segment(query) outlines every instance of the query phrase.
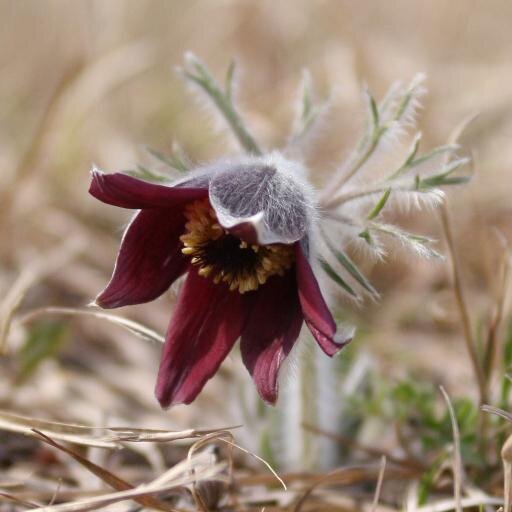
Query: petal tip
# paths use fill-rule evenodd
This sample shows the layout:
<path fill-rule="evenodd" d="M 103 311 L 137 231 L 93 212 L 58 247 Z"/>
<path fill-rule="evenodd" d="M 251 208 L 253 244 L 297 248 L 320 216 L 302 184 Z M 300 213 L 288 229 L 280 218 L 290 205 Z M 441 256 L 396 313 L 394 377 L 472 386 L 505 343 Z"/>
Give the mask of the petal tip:
<path fill-rule="evenodd" d="M 278 393 L 276 389 L 274 392 L 266 393 L 261 393 L 260 391 L 260 396 L 264 403 L 271 406 L 275 406 L 278 398 Z"/>
<path fill-rule="evenodd" d="M 91 194 L 94 190 L 95 185 L 98 185 L 98 181 L 102 181 L 103 180 L 106 173 L 94 164 L 93 164 L 89 172 L 90 177 L 91 181 L 89 189 L 89 191 Z"/>
<path fill-rule="evenodd" d="M 91 176 L 100 175 L 106 174 L 95 164 L 92 164 L 90 171 Z"/>
<path fill-rule="evenodd" d="M 90 176 L 90 183 L 88 192 L 94 197 L 101 200 L 101 195 L 103 191 L 103 187 L 105 186 L 105 179 L 106 173 L 99 168 L 93 164 L 89 172 Z"/>
<path fill-rule="evenodd" d="M 159 375 L 156 383 L 154 391 L 154 395 L 160 405 L 161 409 L 168 409 L 172 404 L 172 394 L 170 394 L 166 388 L 166 383 L 161 377 L 161 375 Z"/>
<path fill-rule="evenodd" d="M 337 331 L 334 337 L 334 342 L 342 347 L 346 345 L 352 341 L 354 337 L 357 329 L 353 326 L 344 326 L 341 330 Z"/>
<path fill-rule="evenodd" d="M 186 404 L 190 404 L 194 399 L 179 397 L 177 393 L 170 390 L 166 388 L 168 383 L 164 381 L 162 382 L 157 381 L 155 389 L 154 394 L 160 406 L 164 411 L 178 405 Z"/>
<path fill-rule="evenodd" d="M 336 332 L 332 338 L 332 347 L 328 354 L 331 357 L 335 355 L 343 348 L 353 340 L 355 333 L 355 327 L 351 326 L 347 326 Z"/>
<path fill-rule="evenodd" d="M 100 293 L 94 300 L 91 305 L 98 307 L 102 309 L 113 309 L 125 305 L 118 297 L 112 296 L 107 295 L 107 288 Z"/>
<path fill-rule="evenodd" d="M 170 408 L 173 404 L 171 399 L 165 393 L 159 392 L 161 391 L 157 388 L 155 391 L 155 396 L 161 408 L 161 409 L 166 410 Z"/>

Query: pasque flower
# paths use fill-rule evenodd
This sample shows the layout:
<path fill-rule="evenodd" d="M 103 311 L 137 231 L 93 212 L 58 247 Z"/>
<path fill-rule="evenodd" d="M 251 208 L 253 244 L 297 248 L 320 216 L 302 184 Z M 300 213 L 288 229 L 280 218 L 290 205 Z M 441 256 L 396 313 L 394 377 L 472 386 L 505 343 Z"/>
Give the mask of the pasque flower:
<path fill-rule="evenodd" d="M 327 106 L 315 102 L 309 76 L 305 74 L 299 97 L 296 120 L 288 141 L 280 152 L 264 152 L 246 126 L 235 104 L 236 88 L 234 66 L 229 67 L 224 89 L 217 83 L 205 65 L 191 54 L 186 54 L 182 75 L 200 94 L 204 94 L 226 122 L 247 156 L 224 160 L 192 170 L 176 181 L 150 182 L 126 173 L 105 174 L 94 168 L 90 193 L 105 203 L 137 211 L 124 234 L 113 275 L 105 290 L 95 300 L 104 309 L 148 302 L 162 295 L 180 276 L 185 276 L 166 336 L 155 393 L 162 406 L 192 402 L 240 337 L 242 358 L 265 402 L 277 401 L 279 368 L 295 344 L 304 321 L 324 353 L 331 357 L 350 340 L 349 330 L 339 331 L 323 297 L 311 265 L 318 260 L 325 275 L 356 301 L 365 296 L 378 297 L 377 292 L 351 259 L 345 248 L 362 248 L 368 254 L 382 259 L 386 253 L 386 240 L 393 240 L 425 257 L 437 256 L 429 238 L 408 232 L 386 221 L 386 211 L 394 206 L 436 206 L 444 197 L 443 187 L 467 182 L 469 176 L 456 174 L 469 160 L 455 156 L 458 146 L 450 143 L 419 155 L 420 132 L 409 139 L 423 92 L 423 75 L 416 76 L 408 85 L 396 84 L 379 103 L 365 90 L 368 117 L 362 136 L 346 160 L 336 168 L 317 196 L 308 184 L 301 161 Z M 188 170 L 179 150 L 168 157 L 152 153 L 174 170 Z M 162 178 L 145 170 L 153 178 Z"/>
<path fill-rule="evenodd" d="M 273 404 L 278 396 L 278 371 L 297 340 L 304 320 L 321 349 L 330 357 L 349 341 L 349 337 L 340 333 L 322 295 L 310 263 L 316 218 L 316 208 L 313 192 L 304 180 L 301 166 L 286 159 L 277 152 L 262 156 L 251 156 L 222 161 L 189 172 L 185 178 L 171 184 L 156 184 L 122 173 L 106 174 L 93 168 L 90 193 L 103 202 L 119 207 L 138 210 L 124 234 L 111 280 L 96 299 L 96 304 L 106 309 L 152 301 L 165 292 L 175 280 L 185 275 L 167 332 L 156 387 L 156 396 L 163 407 L 193 401 L 239 339 L 243 362 L 252 376 L 262 399 Z"/>

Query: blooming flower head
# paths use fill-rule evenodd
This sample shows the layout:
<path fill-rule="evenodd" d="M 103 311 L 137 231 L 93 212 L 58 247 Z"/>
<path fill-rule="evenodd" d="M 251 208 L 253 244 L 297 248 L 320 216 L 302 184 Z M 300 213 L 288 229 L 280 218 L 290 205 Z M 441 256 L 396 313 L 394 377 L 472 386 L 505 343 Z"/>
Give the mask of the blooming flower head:
<path fill-rule="evenodd" d="M 366 90 L 368 117 L 365 129 L 353 152 L 334 172 L 317 198 L 307 183 L 303 166 L 282 156 L 294 154 L 294 160 L 300 159 L 325 108 L 314 102 L 309 78 L 305 74 L 294 129 L 282 152 L 264 152 L 244 124 L 234 102 L 234 67 L 229 69 L 224 90 L 195 56 L 187 53 L 182 76 L 215 104 L 248 156 L 224 160 L 187 172 L 186 177 L 174 182 L 155 184 L 124 173 L 105 174 L 95 169 L 92 173 L 91 195 L 108 204 L 137 211 L 124 235 L 112 278 L 95 302 L 101 307 L 112 308 L 151 301 L 165 292 L 178 277 L 185 276 L 166 336 L 155 393 L 162 406 L 192 402 L 240 337 L 242 358 L 265 402 L 277 401 L 279 368 L 295 343 L 304 321 L 323 351 L 331 357 L 350 340 L 351 335 L 337 331 L 336 325 L 323 297 L 311 265 L 317 259 L 326 275 L 355 299 L 378 294 L 344 249 L 350 245 L 381 258 L 385 255 L 385 239 L 392 239 L 424 256 L 437 256 L 428 239 L 386 222 L 382 212 L 393 205 L 434 206 L 443 199 L 442 187 L 466 182 L 469 177 L 455 173 L 469 161 L 455 156 L 456 144 L 440 146 L 420 156 L 420 133 L 407 141 L 423 92 L 423 75 L 416 76 L 409 85 L 396 84 L 379 104 Z M 173 156 L 172 166 L 184 171 L 181 159 Z"/>
<path fill-rule="evenodd" d="M 91 194 L 101 201 L 119 207 L 138 210 L 124 234 L 111 280 L 95 302 L 104 309 L 153 301 L 181 276 L 186 275 L 167 332 L 156 387 L 156 396 L 163 407 L 193 401 L 206 383 L 214 374 L 239 338 L 243 362 L 252 376 L 262 399 L 274 404 L 278 394 L 278 371 L 297 340 L 304 321 L 321 348 L 329 357 L 333 355 L 351 339 L 340 333 L 322 295 L 310 263 L 312 251 L 311 240 L 315 225 L 315 202 L 313 192 L 305 182 L 301 166 L 287 160 L 277 153 L 222 161 L 191 171 L 186 178 L 170 184 L 154 184 L 123 173 L 105 174 L 95 168 L 92 172 Z"/>

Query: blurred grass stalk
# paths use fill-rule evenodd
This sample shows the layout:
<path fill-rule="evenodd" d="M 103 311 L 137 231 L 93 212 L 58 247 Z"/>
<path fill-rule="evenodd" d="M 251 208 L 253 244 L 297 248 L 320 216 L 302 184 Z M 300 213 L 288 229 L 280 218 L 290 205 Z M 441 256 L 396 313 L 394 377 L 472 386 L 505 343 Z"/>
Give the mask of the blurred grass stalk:
<path fill-rule="evenodd" d="M 41 182 L 45 174 L 40 162 L 45 161 L 46 168 L 53 162 L 47 158 L 41 158 L 42 155 L 51 155 L 55 158 L 59 135 L 65 131 L 60 128 L 76 124 L 85 118 L 86 113 L 101 101 L 107 94 L 135 76 L 145 71 L 153 65 L 156 59 L 156 50 L 153 42 L 146 38 L 141 38 L 114 49 L 95 60 L 88 62 L 76 61 L 69 65 L 58 81 L 45 106 L 26 150 L 21 158 L 13 175 L 13 182 L 0 192 L 0 202 L 5 215 L 0 216 L 0 227 L 9 221 L 9 216 L 14 216 L 18 209 L 18 202 L 24 198 L 24 194 L 14 193 L 14 187 L 21 191 L 32 179 Z"/>
<path fill-rule="evenodd" d="M 507 295 L 510 288 L 511 252 L 505 239 L 499 232 L 496 233 L 503 251 L 497 274 L 497 291 L 487 328 L 487 334 L 483 341 L 483 348 L 479 351 L 471 320 L 469 308 L 465 297 L 458 258 L 450 218 L 448 205 L 445 201 L 441 206 L 440 213 L 441 224 L 448 251 L 452 276 L 452 283 L 454 295 L 463 331 L 463 337 L 468 356 L 478 388 L 480 413 L 478 427 L 478 438 L 481 454 L 485 460 L 488 456 L 489 443 L 493 442 L 489 437 L 489 417 L 482 408 L 492 400 L 492 383 L 495 373 L 499 368 L 497 355 L 503 347 L 498 347 L 499 334 L 503 323 L 507 300 Z M 476 114 L 471 114 L 454 129 L 450 138 L 450 143 L 455 144 L 469 124 L 476 118 Z"/>

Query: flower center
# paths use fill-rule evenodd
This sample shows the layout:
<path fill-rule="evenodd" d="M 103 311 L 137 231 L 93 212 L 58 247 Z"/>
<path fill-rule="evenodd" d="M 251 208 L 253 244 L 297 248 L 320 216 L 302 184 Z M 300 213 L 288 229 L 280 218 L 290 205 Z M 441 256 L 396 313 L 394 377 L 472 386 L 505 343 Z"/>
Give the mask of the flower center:
<path fill-rule="evenodd" d="M 208 200 L 198 200 L 187 205 L 185 211 L 187 221 L 185 225 L 186 233 L 179 238 L 185 244 L 181 251 L 187 255 L 191 256 L 191 263 L 199 267 L 198 274 L 204 277 L 212 277 L 215 284 L 226 282 L 231 290 L 237 290 L 241 293 L 254 290 L 266 282 L 268 278 L 274 275 L 282 275 L 293 263 L 293 248 L 289 245 L 275 244 L 262 246 L 258 245 L 250 245 L 229 233 L 219 224 L 215 213 L 211 207 Z"/>

